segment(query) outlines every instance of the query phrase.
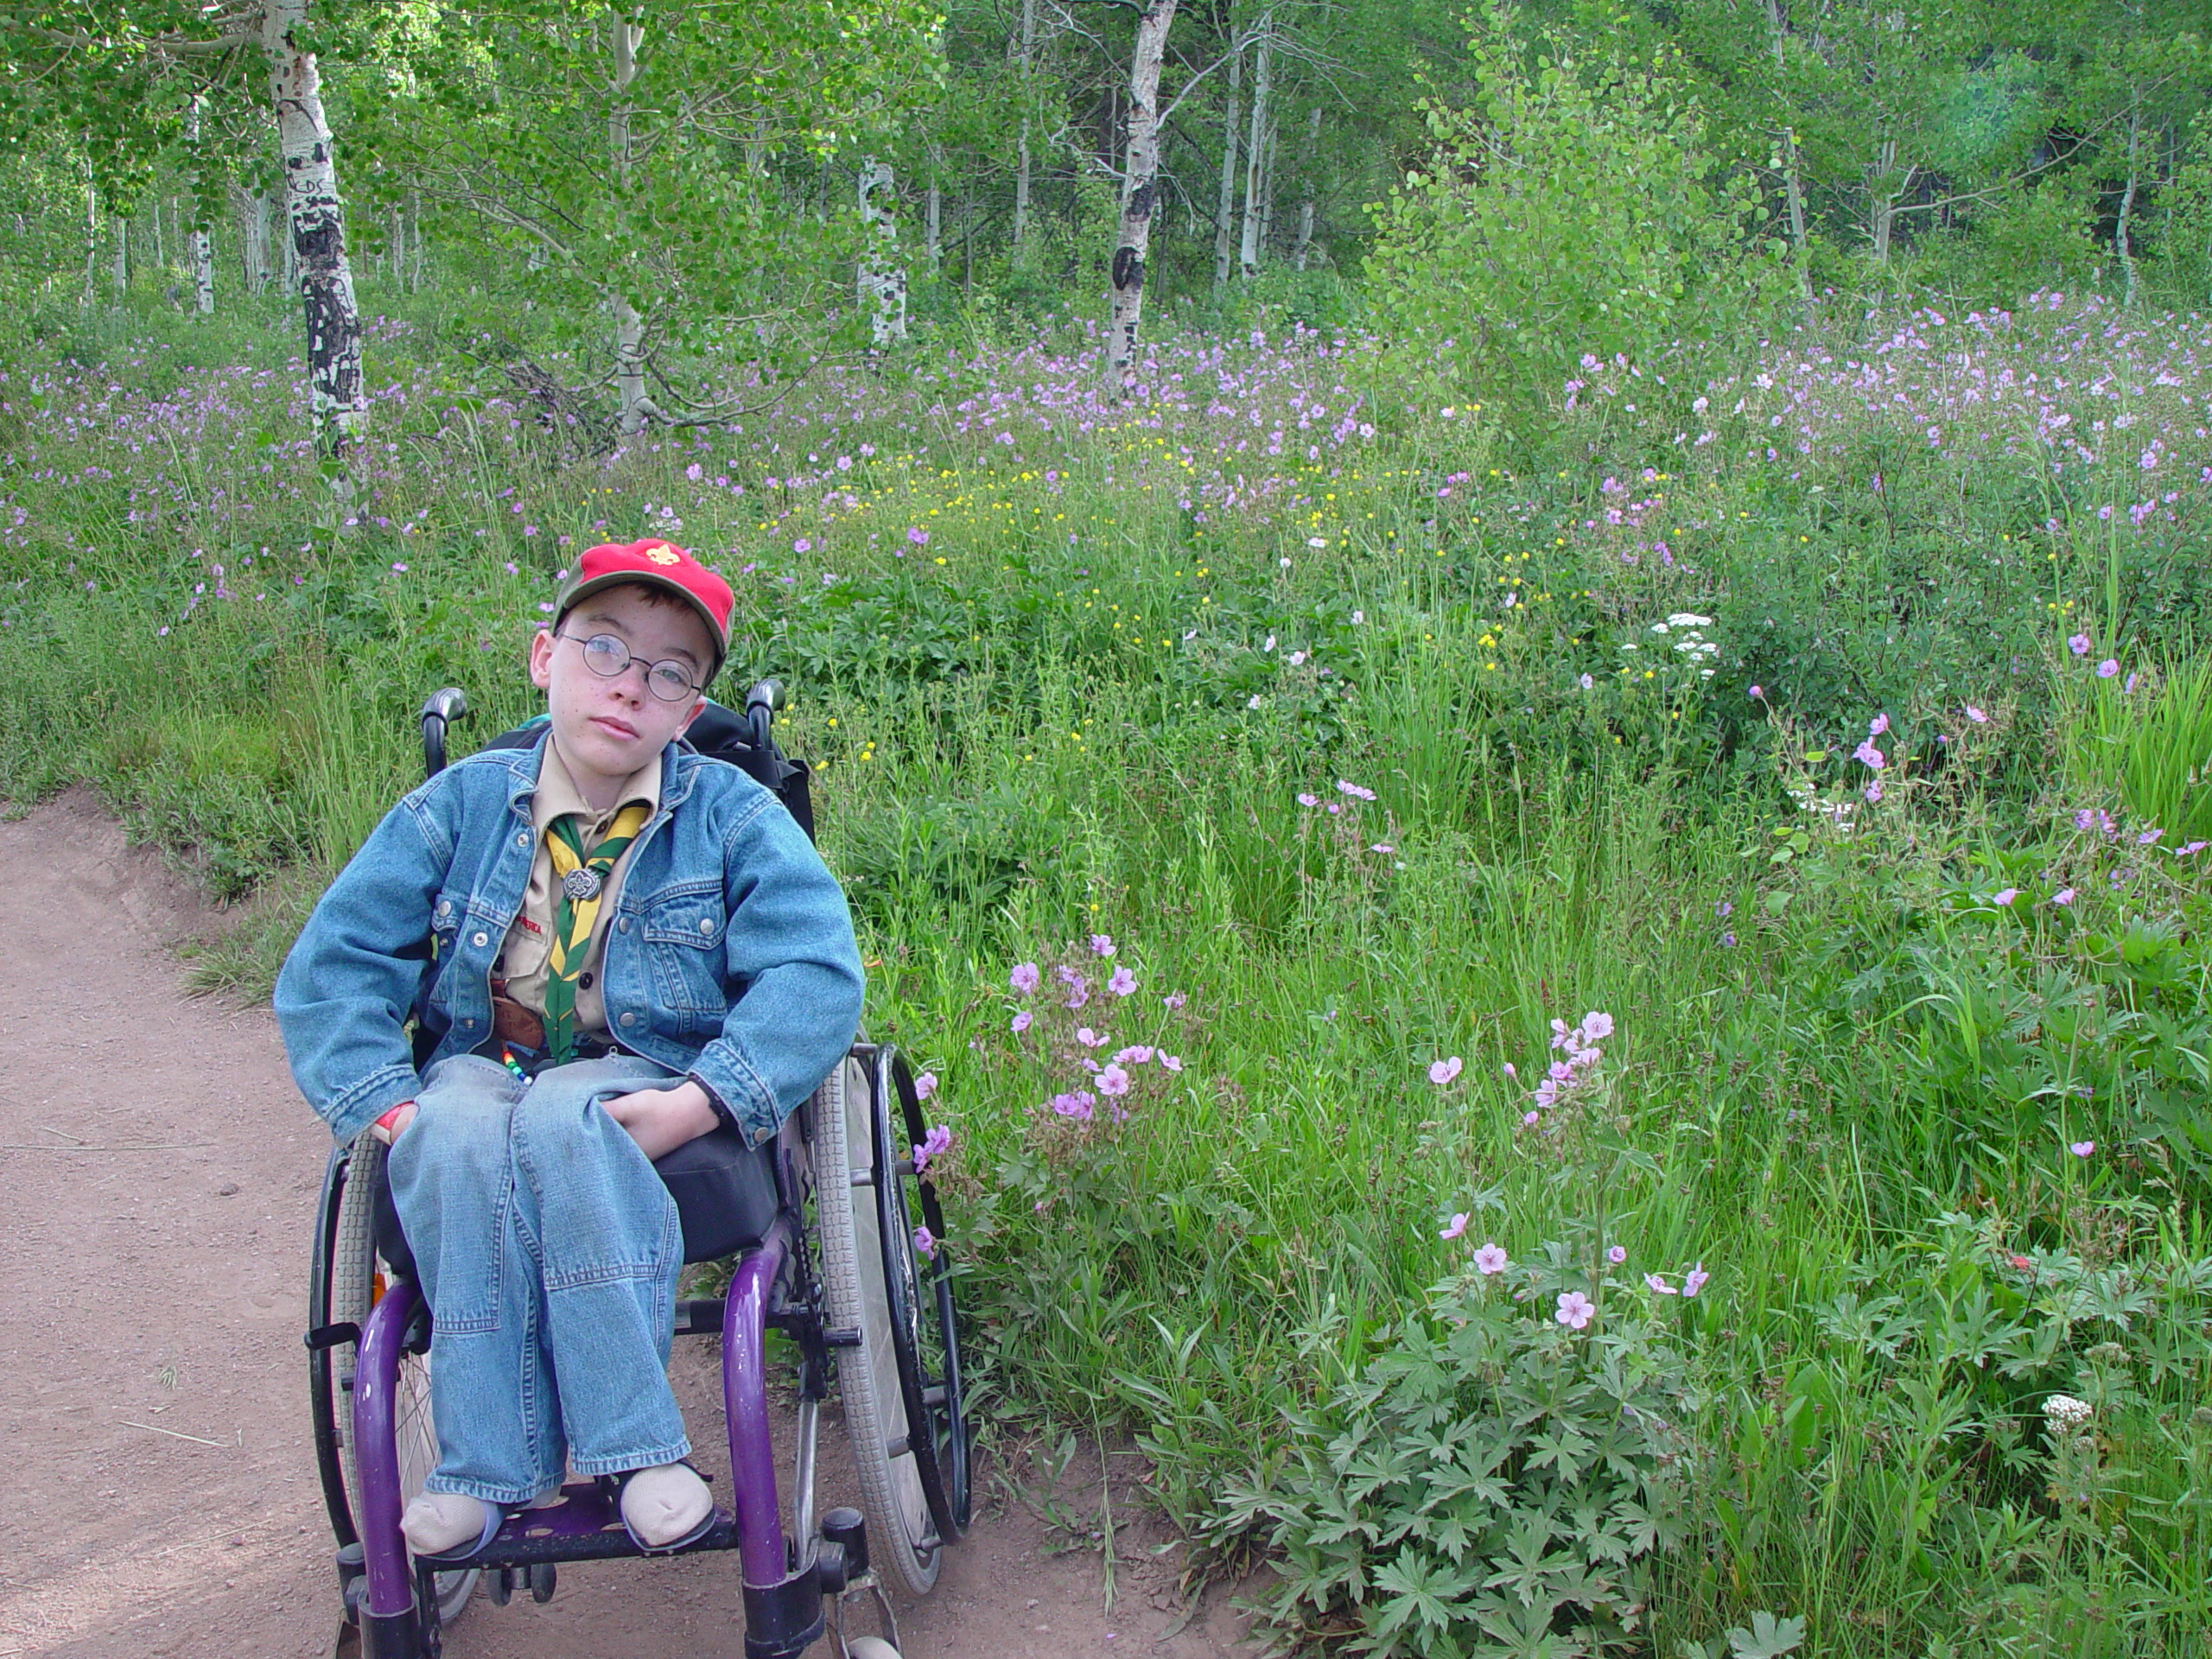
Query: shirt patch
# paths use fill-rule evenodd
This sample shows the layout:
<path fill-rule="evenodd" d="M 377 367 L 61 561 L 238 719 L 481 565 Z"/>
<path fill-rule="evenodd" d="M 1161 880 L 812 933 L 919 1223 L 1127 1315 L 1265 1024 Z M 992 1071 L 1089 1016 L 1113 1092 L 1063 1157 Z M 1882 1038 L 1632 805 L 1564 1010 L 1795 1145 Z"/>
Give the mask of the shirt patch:
<path fill-rule="evenodd" d="M 518 925 L 533 935 L 543 935 L 545 930 L 539 924 L 524 914 L 517 918 Z"/>

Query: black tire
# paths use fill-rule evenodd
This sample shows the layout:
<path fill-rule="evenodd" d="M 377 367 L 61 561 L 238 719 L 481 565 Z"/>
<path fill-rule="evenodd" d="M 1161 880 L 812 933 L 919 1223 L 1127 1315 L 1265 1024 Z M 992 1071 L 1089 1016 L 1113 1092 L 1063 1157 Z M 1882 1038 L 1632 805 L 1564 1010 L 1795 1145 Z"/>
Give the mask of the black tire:
<path fill-rule="evenodd" d="M 892 1332 L 876 1205 L 872 1190 L 874 1136 L 874 1081 L 862 1049 L 835 1069 L 809 1103 L 807 1126 L 815 1186 L 815 1224 L 824 1318 L 831 1330 L 855 1332 L 857 1345 L 836 1349 L 838 1388 L 868 1530 L 870 1558 L 888 1579 L 918 1594 L 932 1588 L 940 1568 L 944 1536 L 938 1527 L 914 1452 L 901 1376 Z"/>
<path fill-rule="evenodd" d="M 904 1055 L 887 1046 L 877 1052 L 873 1090 L 874 1192 L 892 1311 L 892 1328 L 908 1420 L 925 1426 L 915 1446 L 918 1470 L 939 1534 L 950 1542 L 963 1536 L 970 1520 L 969 1444 L 965 1415 L 950 1257 L 933 1182 L 913 1169 L 913 1152 L 923 1146 L 929 1131 L 914 1078 Z M 903 1130 L 909 1151 L 903 1160 L 896 1154 L 899 1130 Z M 925 1249 L 914 1224 L 917 1213 L 930 1238 Z"/>
<path fill-rule="evenodd" d="M 311 1328 L 345 1324 L 361 1327 L 381 1295 L 387 1269 L 377 1255 L 374 1241 L 374 1192 L 386 1148 L 365 1132 L 349 1147 L 336 1151 L 326 1177 L 309 1296 Z M 340 1545 L 358 1541 L 359 1519 L 351 1495 L 359 1488 L 359 1463 L 350 1414 L 359 1343 L 346 1341 L 315 1353 L 310 1379 L 315 1435 L 327 1507 Z M 402 1505 L 416 1495 L 436 1460 L 436 1442 L 429 1402 L 429 1355 L 403 1354 L 397 1401 Z M 435 1615 L 440 1625 L 450 1624 L 465 1606 L 481 1574 L 477 1568 L 435 1573 Z"/>

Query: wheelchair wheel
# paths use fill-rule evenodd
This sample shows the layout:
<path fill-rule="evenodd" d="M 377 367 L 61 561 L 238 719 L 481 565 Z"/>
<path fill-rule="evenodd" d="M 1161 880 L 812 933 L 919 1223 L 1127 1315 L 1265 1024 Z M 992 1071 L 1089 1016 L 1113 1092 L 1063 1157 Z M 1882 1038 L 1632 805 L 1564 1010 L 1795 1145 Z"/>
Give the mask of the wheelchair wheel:
<path fill-rule="evenodd" d="M 957 1540 L 969 1521 L 966 1428 L 961 1406 L 950 1291 L 941 1254 L 918 1260 L 908 1192 L 915 1185 L 909 1160 L 903 1172 L 892 1156 L 890 1103 L 896 1058 L 888 1052 L 861 1048 L 827 1079 L 811 1103 L 810 1127 L 825 1316 L 832 1328 L 858 1332 L 859 1347 L 839 1352 L 839 1388 L 870 1529 L 872 1559 L 893 1563 L 898 1580 L 918 1594 L 934 1586 L 944 1543 Z M 933 1194 L 925 1201 L 931 1222 L 938 1222 Z M 923 1317 L 925 1284 L 930 1289 L 928 1318 Z"/>
<path fill-rule="evenodd" d="M 374 1193 L 386 1147 L 372 1135 L 364 1133 L 334 1166 L 326 1189 L 327 1232 L 320 1249 L 310 1300 L 320 1303 L 320 1318 L 311 1307 L 312 1323 L 363 1326 L 384 1288 L 385 1272 L 374 1244 Z M 352 1495 L 359 1490 L 359 1459 L 351 1413 L 359 1344 L 346 1342 L 315 1357 L 322 1367 L 315 1391 L 318 1440 L 327 1435 L 338 1455 L 324 1461 L 326 1498 L 335 1528 L 342 1515 L 341 1543 L 353 1541 L 361 1520 Z M 429 1393 L 429 1354 L 403 1354 L 395 1402 L 402 1505 L 419 1493 L 438 1456 Z M 435 1574 L 436 1613 L 441 1626 L 457 1617 L 475 1587 L 481 1571 L 470 1568 Z"/>

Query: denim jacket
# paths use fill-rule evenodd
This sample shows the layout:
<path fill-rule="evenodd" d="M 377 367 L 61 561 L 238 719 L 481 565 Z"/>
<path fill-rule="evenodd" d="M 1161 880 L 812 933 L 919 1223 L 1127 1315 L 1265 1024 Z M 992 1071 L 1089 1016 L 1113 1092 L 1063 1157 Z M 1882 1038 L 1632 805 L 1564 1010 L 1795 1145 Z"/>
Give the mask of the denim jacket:
<path fill-rule="evenodd" d="M 858 1025 L 865 983 L 844 895 L 804 833 L 772 793 L 737 768 L 671 744 L 664 753 L 660 807 L 636 839 L 607 938 L 601 972 L 609 1033 L 619 1046 L 692 1077 L 721 1103 L 756 1144 L 769 1138 L 845 1053 Z M 435 1043 L 424 1065 L 477 1048 L 491 1036 L 490 968 L 522 903 L 534 852 L 530 807 L 545 744 L 524 750 L 485 750 L 457 762 L 405 797 L 384 819 L 322 897 L 281 969 L 273 1001 L 293 1072 L 302 1091 L 340 1140 L 350 1139 L 421 1088 L 407 1019 Z"/>

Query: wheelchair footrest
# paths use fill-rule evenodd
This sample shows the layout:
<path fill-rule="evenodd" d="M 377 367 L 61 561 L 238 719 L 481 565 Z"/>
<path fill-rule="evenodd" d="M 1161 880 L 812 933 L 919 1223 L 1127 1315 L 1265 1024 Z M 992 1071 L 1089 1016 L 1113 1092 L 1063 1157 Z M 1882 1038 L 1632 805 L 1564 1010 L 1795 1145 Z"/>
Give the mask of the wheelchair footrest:
<path fill-rule="evenodd" d="M 520 1510 L 510 1516 L 490 1544 L 467 1564 L 488 1568 L 526 1567 L 537 1564 L 634 1557 L 642 1554 L 623 1527 L 616 1496 L 595 1482 L 564 1485 L 560 1504 Z M 734 1516 L 718 1507 L 713 1525 L 702 1537 L 674 1554 L 734 1549 L 739 1542 Z"/>

